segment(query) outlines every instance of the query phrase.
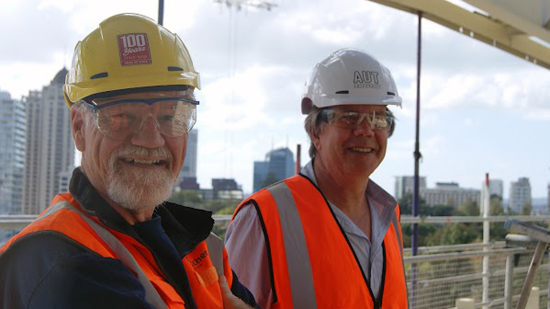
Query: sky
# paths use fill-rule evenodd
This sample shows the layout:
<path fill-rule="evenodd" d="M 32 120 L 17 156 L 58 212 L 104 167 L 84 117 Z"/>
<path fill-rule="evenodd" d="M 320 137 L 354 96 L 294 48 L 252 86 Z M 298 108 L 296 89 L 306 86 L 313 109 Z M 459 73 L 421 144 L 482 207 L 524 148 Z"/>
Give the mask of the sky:
<path fill-rule="evenodd" d="M 364 0 L 271 0 L 276 6 L 269 10 L 245 6 L 239 10 L 213 0 L 176 1 L 165 0 L 164 26 L 180 36 L 189 50 L 196 68 L 201 73 L 202 89 L 196 94 L 201 102 L 198 111 L 198 181 L 203 188 L 211 188 L 211 178 L 235 178 L 246 194 L 252 191 L 253 161 L 262 161 L 269 150 L 287 146 L 296 154 L 297 144 L 302 146 L 301 164 L 308 162 L 309 140 L 303 128 L 304 117 L 299 111 L 305 82 L 313 66 L 337 49 L 351 47 L 363 49 L 381 61 L 392 73 L 403 101 L 403 108 L 392 108 L 398 120 L 395 134 L 390 138 L 385 160 L 370 178 L 393 194 L 395 177 L 414 174 L 417 16 Z M 419 174 L 426 177 L 428 187 L 434 187 L 436 182 L 457 182 L 461 187 L 480 189 L 486 173 L 492 178 L 503 180 L 506 199 L 511 182 L 521 177 L 529 177 L 534 198 L 546 197 L 550 176 L 550 71 L 424 19 L 422 25 L 422 57 L 420 150 L 422 154 Z M 86 1 L 82 0 L 0 0 L 0 90 L 11 93 L 12 98 L 19 99 L 31 90 L 41 90 L 63 66 L 69 68 L 75 44 L 96 28 L 101 21 L 114 14 L 130 12 L 144 14 L 156 19 L 158 15 L 158 2 L 153 0 Z"/>

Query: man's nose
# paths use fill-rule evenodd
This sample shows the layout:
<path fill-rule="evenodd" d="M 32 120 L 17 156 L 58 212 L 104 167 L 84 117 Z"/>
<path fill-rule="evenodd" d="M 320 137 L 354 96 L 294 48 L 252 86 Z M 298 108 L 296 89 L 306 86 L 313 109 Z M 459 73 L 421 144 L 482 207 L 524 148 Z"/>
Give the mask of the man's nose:
<path fill-rule="evenodd" d="M 165 142 L 164 136 L 161 133 L 157 121 L 151 115 L 143 120 L 140 130 L 132 136 L 131 142 L 135 145 L 141 146 L 149 148 L 155 148 L 164 146 Z"/>
<path fill-rule="evenodd" d="M 370 120 L 366 117 L 355 127 L 354 132 L 354 134 L 360 136 L 374 136 L 374 130 Z"/>

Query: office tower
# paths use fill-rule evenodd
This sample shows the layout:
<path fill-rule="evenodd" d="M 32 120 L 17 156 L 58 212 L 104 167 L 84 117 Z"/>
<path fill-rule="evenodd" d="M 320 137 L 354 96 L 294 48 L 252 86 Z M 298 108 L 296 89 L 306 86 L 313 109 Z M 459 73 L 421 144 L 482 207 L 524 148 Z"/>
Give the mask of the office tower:
<path fill-rule="evenodd" d="M 254 161 L 253 172 L 253 192 L 255 192 L 259 190 L 264 187 L 263 183 L 267 174 L 269 164 L 268 163 L 270 162 L 262 161 Z"/>
<path fill-rule="evenodd" d="M 414 176 L 397 176 L 395 182 L 395 199 L 397 200 L 401 199 L 404 195 L 408 193 L 412 194 L 414 190 Z M 419 176 L 419 194 L 421 197 L 426 189 L 426 177 Z"/>
<path fill-rule="evenodd" d="M 175 186 L 175 190 L 197 190 L 201 188 L 197 182 L 197 154 L 198 134 L 198 130 L 194 129 L 188 133 L 186 153 L 183 165 L 178 176 L 177 181 Z"/>
<path fill-rule="evenodd" d="M 267 153 L 264 161 L 255 161 L 254 164 L 253 191 L 255 192 L 266 186 L 289 177 L 295 174 L 294 168 L 295 166 L 293 154 L 289 148 L 278 148 Z"/>
<path fill-rule="evenodd" d="M 25 157 L 25 126 L 26 122 L 25 107 L 21 101 L 12 99 L 9 93 L 0 91 L 0 190 L 0 214 L 20 214 L 23 190 L 23 180 Z"/>
<path fill-rule="evenodd" d="M 436 188 L 429 188 L 425 190 L 423 197 L 426 201 L 426 205 L 431 206 L 436 206 L 443 205 L 452 206 L 455 208 L 457 208 L 464 203 L 470 201 L 474 201 L 478 204 L 481 196 L 481 190 L 461 188 L 458 183 L 450 182 L 438 182 L 436 184 Z"/>
<path fill-rule="evenodd" d="M 22 212 L 26 214 L 37 214 L 47 207 L 54 196 L 60 192 L 60 179 L 64 179 L 60 173 L 73 170 L 74 163 L 74 154 L 75 148 L 71 132 L 70 113 L 65 101 L 62 90 L 67 70 L 64 68 L 58 72 L 49 85 L 43 87 L 42 91 L 30 91 L 28 96 L 24 98 L 27 110 L 27 133 L 26 152 Z"/>
<path fill-rule="evenodd" d="M 197 153 L 198 133 L 198 129 L 192 129 L 188 134 L 187 146 L 184 164 L 181 170 L 179 177 L 182 178 L 197 178 Z"/>
<path fill-rule="evenodd" d="M 524 207 L 527 203 L 531 203 L 531 189 L 529 179 L 525 177 L 521 177 L 515 182 L 511 182 L 509 194 L 509 209 L 516 213 L 521 213 Z"/>

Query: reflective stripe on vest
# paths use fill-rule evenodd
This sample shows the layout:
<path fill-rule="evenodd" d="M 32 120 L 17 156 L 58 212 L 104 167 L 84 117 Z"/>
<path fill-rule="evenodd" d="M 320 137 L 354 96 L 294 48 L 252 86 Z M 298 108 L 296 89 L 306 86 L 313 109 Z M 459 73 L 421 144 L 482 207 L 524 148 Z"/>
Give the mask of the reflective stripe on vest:
<path fill-rule="evenodd" d="M 222 239 L 213 233 L 209 233 L 211 234 L 206 238 L 206 241 L 210 258 L 219 276 L 224 276 L 224 267 L 223 256 L 224 244 Z"/>
<path fill-rule="evenodd" d="M 137 276 L 137 278 L 144 288 L 146 293 L 145 299 L 156 308 L 168 308 L 164 302 L 132 255 L 116 237 L 96 222 L 89 218 L 76 208 L 66 201 L 61 201 L 49 208 L 49 210 L 36 219 L 40 220 L 60 210 L 64 209 L 73 211 L 77 213 L 97 234 L 116 254 L 118 259 L 128 268 L 134 272 Z"/>
<path fill-rule="evenodd" d="M 291 192 L 287 185 L 283 181 L 271 187 L 267 188 L 271 193 L 277 206 L 280 218 L 281 227 L 287 261 L 289 278 L 293 304 L 295 308 L 305 308 L 316 307 L 316 298 L 312 273 L 306 241 L 299 214 Z"/>

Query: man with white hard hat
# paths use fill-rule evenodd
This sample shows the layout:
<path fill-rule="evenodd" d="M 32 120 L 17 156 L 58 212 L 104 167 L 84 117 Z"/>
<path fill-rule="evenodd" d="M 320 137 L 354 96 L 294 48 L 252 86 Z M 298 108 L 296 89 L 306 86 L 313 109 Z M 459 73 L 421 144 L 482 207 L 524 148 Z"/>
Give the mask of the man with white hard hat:
<path fill-rule="evenodd" d="M 242 282 L 248 286 L 262 308 L 407 308 L 407 292 L 403 261 L 403 252 L 399 208 L 394 198 L 369 178 L 385 157 L 388 139 L 395 127 L 394 116 L 387 106 L 392 105 L 401 106 L 401 99 L 389 70 L 373 57 L 365 52 L 353 49 L 343 49 L 335 52 L 314 67 L 301 103 L 302 114 L 306 114 L 305 128 L 311 140 L 309 152 L 311 160 L 302 170 L 300 174 L 265 188 L 246 199 L 236 210 L 226 236 L 226 246 L 231 264 Z"/>

